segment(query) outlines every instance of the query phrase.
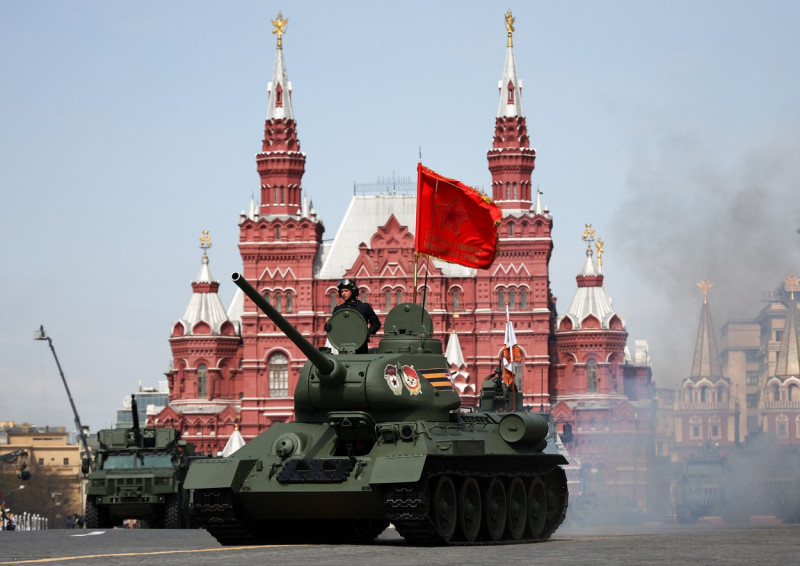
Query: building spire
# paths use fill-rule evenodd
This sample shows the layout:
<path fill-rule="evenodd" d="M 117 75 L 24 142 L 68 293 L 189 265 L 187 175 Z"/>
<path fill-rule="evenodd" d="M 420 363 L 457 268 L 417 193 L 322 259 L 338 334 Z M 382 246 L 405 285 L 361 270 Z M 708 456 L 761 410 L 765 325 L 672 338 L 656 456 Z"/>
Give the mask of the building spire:
<path fill-rule="evenodd" d="M 282 41 L 288 21 L 279 13 L 277 19 L 271 21 L 274 27 L 273 32 L 277 37 L 277 45 L 274 70 L 271 81 L 268 85 L 268 106 L 261 152 L 256 155 L 258 173 L 261 178 L 260 206 L 258 212 L 259 218 L 270 220 L 277 218 L 299 217 L 302 206 L 302 189 L 301 180 L 304 173 L 305 156 L 300 150 L 296 123 L 293 117 L 292 100 L 292 86 L 286 71 Z"/>
<path fill-rule="evenodd" d="M 488 153 L 489 168 L 492 175 L 492 198 L 505 213 L 516 212 L 529 212 L 534 204 L 532 199 L 531 174 L 535 165 L 536 150 L 531 147 L 522 102 L 522 81 L 518 77 L 514 57 L 512 37 L 514 30 L 514 19 L 509 10 L 505 15 L 505 21 L 507 36 L 507 45 L 502 77 L 498 83 L 499 97 L 492 149 Z"/>
<path fill-rule="evenodd" d="M 787 315 L 780 347 L 778 354 L 775 372 L 775 376 L 800 376 L 800 333 L 798 333 L 797 308 L 794 291 L 800 290 L 800 280 L 793 273 L 784 280 L 786 290 L 789 291 L 789 300 L 787 306 Z"/>
<path fill-rule="evenodd" d="M 697 337 L 694 356 L 690 378 L 713 378 L 722 377 L 720 360 L 708 299 L 708 295 L 713 283 L 705 278 L 696 285 L 702 290 L 704 297 Z"/>

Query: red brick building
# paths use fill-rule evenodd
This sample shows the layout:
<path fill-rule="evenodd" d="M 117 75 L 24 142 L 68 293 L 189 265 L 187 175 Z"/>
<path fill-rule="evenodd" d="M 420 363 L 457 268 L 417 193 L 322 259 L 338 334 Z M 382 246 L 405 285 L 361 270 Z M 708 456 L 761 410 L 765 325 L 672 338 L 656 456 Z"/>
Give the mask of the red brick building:
<path fill-rule="evenodd" d="M 487 153 L 492 198 L 504 213 L 499 230 L 499 251 L 492 267 L 478 270 L 434 260 L 420 260 L 414 289 L 415 193 L 355 194 L 333 241 L 323 241 L 324 221 L 304 195 L 302 183 L 306 155 L 300 151 L 299 130 L 292 105 L 292 86 L 287 77 L 280 31 L 269 93 L 261 152 L 256 156 L 261 192 L 240 219 L 240 249 L 244 275 L 301 333 L 318 346 L 325 346 L 324 323 L 338 301 L 336 285 L 339 278 L 356 278 L 362 300 L 369 301 L 382 321 L 392 307 L 426 293 L 426 305 L 439 338 L 443 341 L 455 384 L 466 408 L 478 406 L 481 381 L 497 367 L 502 353 L 507 305 L 522 355 L 521 390 L 525 410 L 552 411 L 559 430 L 571 433 L 566 444 L 580 462 L 582 457 L 596 465 L 613 460 L 601 478 L 629 491 L 646 471 L 645 450 L 609 456 L 597 440 L 596 427 L 619 434 L 625 446 L 640 446 L 650 441 L 648 405 L 652 387 L 649 359 L 629 355 L 624 319 L 611 310 L 599 265 L 595 266 L 590 255 L 578 281 L 576 300 L 564 316 L 558 318 L 549 280 L 553 219 L 531 182 L 537 152 L 531 147 L 509 28 L 491 149 Z M 239 291 L 227 312 L 221 304 L 205 251 L 210 243 L 204 239 L 202 267 L 184 317 L 174 324 L 170 340 L 175 362 L 168 374 L 171 396 L 170 405 L 149 422 L 180 427 L 186 439 L 208 453 L 220 451 L 237 424 L 246 441 L 276 422 L 290 420 L 293 415 L 293 391 L 306 357 Z M 617 482 L 617 472 L 627 477 Z"/>

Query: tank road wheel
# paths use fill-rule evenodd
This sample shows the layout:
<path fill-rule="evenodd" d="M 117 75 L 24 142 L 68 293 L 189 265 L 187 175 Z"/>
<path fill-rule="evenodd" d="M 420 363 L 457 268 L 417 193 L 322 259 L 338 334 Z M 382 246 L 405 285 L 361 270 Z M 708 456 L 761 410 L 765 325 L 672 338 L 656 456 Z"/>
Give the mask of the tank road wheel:
<path fill-rule="evenodd" d="M 502 538 L 505 530 L 507 513 L 506 494 L 502 481 L 498 478 L 491 478 L 485 492 L 485 505 L 483 515 L 485 532 L 491 540 L 497 541 Z"/>
<path fill-rule="evenodd" d="M 432 517 L 435 525 L 441 536 L 448 542 L 452 539 L 458 523 L 457 508 L 457 496 L 455 486 L 452 480 L 448 475 L 439 477 L 434 493 L 432 512 Z"/>
<path fill-rule="evenodd" d="M 166 529 L 179 529 L 183 527 L 181 520 L 181 509 L 180 494 L 176 493 L 167 496 L 164 507 L 163 527 Z"/>
<path fill-rule="evenodd" d="M 480 488 L 475 478 L 469 477 L 463 483 L 460 490 L 458 506 L 458 513 L 459 523 L 464 540 L 470 542 L 474 542 L 478 537 L 480 533 L 482 513 L 481 498 Z"/>
<path fill-rule="evenodd" d="M 526 491 L 524 483 L 520 477 L 514 477 L 511 481 L 508 489 L 507 514 L 507 520 L 510 537 L 514 540 L 518 540 L 522 538 L 525 533 L 528 511 L 528 504 Z"/>
<path fill-rule="evenodd" d="M 528 498 L 528 530 L 532 538 L 536 539 L 541 538 L 544 532 L 547 519 L 547 496 L 544 483 L 541 478 L 537 477 L 532 479 L 529 489 Z"/>

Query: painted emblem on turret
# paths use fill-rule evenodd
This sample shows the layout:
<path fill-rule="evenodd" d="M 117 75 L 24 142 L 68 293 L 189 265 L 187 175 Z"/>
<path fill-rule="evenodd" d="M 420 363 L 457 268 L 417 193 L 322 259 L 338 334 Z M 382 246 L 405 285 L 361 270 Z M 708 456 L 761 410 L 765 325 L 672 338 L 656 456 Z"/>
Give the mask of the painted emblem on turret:
<path fill-rule="evenodd" d="M 384 373 L 384 377 L 386 381 L 394 395 L 401 395 L 402 391 L 402 384 L 397 374 L 397 368 L 394 364 L 390 364 L 385 367 Z"/>
<path fill-rule="evenodd" d="M 421 388 L 419 379 L 417 373 L 412 366 L 405 365 L 402 367 L 403 381 L 410 394 L 413 396 L 421 393 Z"/>

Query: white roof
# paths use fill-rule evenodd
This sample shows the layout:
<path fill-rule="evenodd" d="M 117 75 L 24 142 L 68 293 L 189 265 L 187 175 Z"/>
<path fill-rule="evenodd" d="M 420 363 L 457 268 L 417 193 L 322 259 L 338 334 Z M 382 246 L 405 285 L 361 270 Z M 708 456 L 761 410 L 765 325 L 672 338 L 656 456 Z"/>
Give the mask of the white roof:
<path fill-rule="evenodd" d="M 362 243 L 369 244 L 378 227 L 385 225 L 392 215 L 413 234 L 415 230 L 416 214 L 416 194 L 385 194 L 383 195 L 354 195 L 333 242 L 322 251 L 320 269 L 317 277 L 321 279 L 336 279 L 342 277 L 357 259 L 359 252 L 358 246 Z M 477 273 L 474 269 L 433 259 L 433 264 L 442 270 L 446 277 L 472 277 Z"/>
<path fill-rule="evenodd" d="M 565 315 L 558 316 L 557 325 L 565 316 L 570 318 L 574 329 L 580 329 L 582 321 L 591 314 L 600 321 L 601 328 L 605 329 L 609 328 L 609 323 L 612 317 L 616 315 L 604 285 L 579 286 Z M 600 270 L 594 264 L 591 249 L 587 249 L 585 264 L 579 276 L 601 276 Z M 625 328 L 625 321 L 623 317 L 617 315 L 622 323 L 622 327 Z"/>
<path fill-rule="evenodd" d="M 179 321 L 183 324 L 186 335 L 190 335 L 195 325 L 201 321 L 205 322 L 210 326 L 212 334 L 218 334 L 223 323 L 229 320 L 218 294 L 214 292 L 194 292 L 183 316 Z M 219 283 L 213 278 L 208 265 L 208 258 L 204 255 L 201 269 L 194 283 Z"/>
<path fill-rule="evenodd" d="M 452 332 L 448 335 L 448 339 L 445 354 L 448 364 L 449 364 L 458 368 L 462 368 L 466 366 L 465 360 L 457 333 Z"/>

